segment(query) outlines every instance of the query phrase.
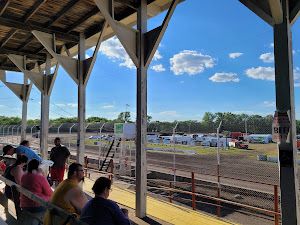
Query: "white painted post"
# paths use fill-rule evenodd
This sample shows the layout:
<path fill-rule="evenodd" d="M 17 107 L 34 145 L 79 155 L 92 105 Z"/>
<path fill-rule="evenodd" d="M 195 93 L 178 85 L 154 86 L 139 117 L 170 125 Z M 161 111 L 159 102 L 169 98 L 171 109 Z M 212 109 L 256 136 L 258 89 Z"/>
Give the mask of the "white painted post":
<path fill-rule="evenodd" d="M 101 145 L 102 147 L 102 135 L 101 137 L 102 133 L 102 130 L 105 124 L 105 123 L 100 127 L 99 131 L 100 135 L 99 133 L 100 137 L 100 141 L 99 150 L 99 169 L 101 168 L 100 165 L 101 167 L 100 163 L 101 157 L 102 149 Z"/>
<path fill-rule="evenodd" d="M 80 33 L 80 40 L 78 46 L 78 74 L 77 74 L 79 82 L 78 89 L 78 135 L 79 145 L 77 148 L 77 162 L 83 165 L 84 165 L 85 145 L 85 132 L 86 130 L 85 125 L 85 121 L 86 99 L 86 87 L 84 83 L 84 71 L 85 49 L 85 40 L 84 33 Z"/>
<path fill-rule="evenodd" d="M 147 32 L 147 0 L 141 0 L 137 10 L 137 29 L 139 32 L 137 35 L 137 53 L 138 58 L 137 75 L 137 106 L 136 129 L 136 217 L 142 218 L 146 216 L 146 207 L 147 185 L 147 160 L 146 156 L 147 152 L 147 69 L 145 66 L 145 42 L 146 44 L 145 35 Z"/>
<path fill-rule="evenodd" d="M 3 128 L 2 134 L 3 138 L 2 137 L 3 140 L 2 140 L 4 143 L 4 138 L 5 128 L 7 126 L 6 124 Z"/>
<path fill-rule="evenodd" d="M 26 135 L 27 119 L 27 109 L 28 101 L 24 98 L 26 97 L 24 97 L 22 102 L 22 119 L 21 126 L 22 124 L 21 135 L 21 141 L 24 140 L 26 140 Z M 28 79 L 25 75 L 24 73 L 24 85 L 27 85 L 28 83 Z M 25 89 L 24 87 L 23 96 L 26 96 L 25 95 Z M 26 63 L 23 64 L 26 65 Z"/>
<path fill-rule="evenodd" d="M 17 129 L 17 144 L 20 143 L 19 138 L 19 130 L 22 126 L 21 124 Z"/>
<path fill-rule="evenodd" d="M 31 133 L 30 138 L 30 142 L 32 142 L 32 132 L 33 128 L 37 125 L 35 125 L 31 127 Z M 23 139 L 20 140 L 23 141 Z"/>
<path fill-rule="evenodd" d="M 63 123 L 58 127 L 57 134 L 59 137 L 59 131 L 61 127 L 63 124 Z"/>
<path fill-rule="evenodd" d="M 12 129 L 12 145 L 13 143 L 13 133 L 14 135 L 13 131 L 15 126 L 13 126 Z"/>
<path fill-rule="evenodd" d="M 44 93 L 41 93 L 41 100 L 42 98 L 41 105 L 41 119 L 40 140 L 40 148 L 41 158 L 44 160 L 48 159 L 48 141 L 49 125 L 49 121 L 50 101 L 50 95 L 48 91 L 49 86 L 47 77 L 51 75 L 51 58 L 50 53 L 46 54 L 46 65 L 44 78 Z"/>
<path fill-rule="evenodd" d="M 6 141 L 8 143 L 9 130 L 11 126 L 8 126 L 7 132 Z"/>
<path fill-rule="evenodd" d="M 274 25 L 274 38 L 275 72 L 276 103 L 276 109 L 278 112 L 287 113 L 290 115 L 290 123 L 289 136 L 287 141 L 282 141 L 278 143 L 280 180 L 282 224 L 300 224 L 299 203 L 299 190 L 297 157 L 296 134 L 295 106 L 294 93 L 293 57 L 292 40 L 292 30 L 289 18 L 289 0 L 281 0 L 283 16 L 283 23 Z"/>
<path fill-rule="evenodd" d="M 173 184 L 175 188 L 176 182 L 176 157 L 175 142 L 176 144 L 175 137 L 175 132 L 178 125 L 178 121 L 173 129 L 173 164 L 174 180 L 174 184 Z"/>
<path fill-rule="evenodd" d="M 70 150 L 70 146 L 71 136 L 71 132 L 72 128 L 77 124 L 73 124 L 69 129 L 69 152 Z"/>

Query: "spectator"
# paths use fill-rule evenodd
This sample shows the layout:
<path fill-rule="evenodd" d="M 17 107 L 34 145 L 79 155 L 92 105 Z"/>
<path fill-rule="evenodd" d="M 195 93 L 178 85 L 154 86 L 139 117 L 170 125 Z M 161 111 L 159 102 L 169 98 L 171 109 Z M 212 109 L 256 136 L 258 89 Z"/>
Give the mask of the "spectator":
<path fill-rule="evenodd" d="M 68 175 L 68 179 L 65 180 L 60 183 L 53 193 L 49 201 L 69 213 L 76 213 L 78 217 L 81 213 L 83 208 L 88 201 L 83 191 L 78 185 L 79 182 L 84 181 L 84 171 L 82 165 L 78 163 L 72 163 L 69 167 Z M 51 218 L 50 212 L 51 211 L 47 210 L 44 220 L 44 225 L 63 224 L 64 220 L 63 219 Z"/>
<path fill-rule="evenodd" d="M 39 168 L 39 162 L 37 159 L 33 159 L 28 162 L 28 171 L 24 173 L 21 179 L 21 186 L 26 189 L 39 196 L 47 201 L 49 201 L 51 195 L 53 191 L 52 190 L 46 178 L 42 175 L 38 174 L 40 169 Z M 21 194 L 20 203 L 22 210 L 30 212 L 40 219 L 41 220 L 43 220 L 44 215 L 46 210 L 46 208 L 34 201 Z M 28 220 L 26 224 L 38 224 L 37 220 L 32 221 L 32 218 L 25 218 Z"/>
<path fill-rule="evenodd" d="M 25 140 L 24 139 L 16 149 L 17 156 L 18 155 L 25 155 L 27 156 L 29 161 L 32 159 L 36 159 L 40 162 L 42 161 L 41 157 L 38 156 L 34 151 L 29 148 L 30 144 L 29 146 L 29 141 Z"/>
<path fill-rule="evenodd" d="M 130 222 L 128 218 L 128 209 L 120 209 L 118 205 L 113 201 L 107 199 L 111 190 L 111 180 L 105 177 L 101 177 L 96 180 L 92 188 L 95 195 L 95 197 L 88 202 L 83 209 L 80 219 L 86 223 L 92 225 L 130 225 Z"/>
<path fill-rule="evenodd" d="M 3 175 L 6 178 L 19 185 L 21 185 L 21 178 L 23 174 L 23 168 L 25 164 L 26 164 L 28 159 L 27 157 L 22 155 L 22 156 L 19 157 L 14 164 L 7 167 Z M 7 198 L 12 199 L 12 194 L 10 186 L 6 185 L 4 190 L 4 194 Z"/>
<path fill-rule="evenodd" d="M 10 145 L 6 145 L 5 147 L 4 145 L 3 152 L 3 156 L 0 157 L 2 162 L 4 162 L 5 166 L 8 166 L 14 164 L 16 162 L 16 158 L 14 157 L 13 156 L 15 152 L 16 151 L 14 147 Z"/>
<path fill-rule="evenodd" d="M 51 149 L 50 158 L 54 163 L 50 170 L 51 180 L 51 182 L 56 179 L 59 183 L 63 181 L 64 173 L 65 169 L 65 165 L 66 161 L 70 155 L 70 153 L 68 149 L 64 146 L 61 145 L 61 142 L 59 137 L 56 137 L 54 141 L 55 147 L 54 147 Z M 58 182 L 56 185 L 57 186 Z"/>

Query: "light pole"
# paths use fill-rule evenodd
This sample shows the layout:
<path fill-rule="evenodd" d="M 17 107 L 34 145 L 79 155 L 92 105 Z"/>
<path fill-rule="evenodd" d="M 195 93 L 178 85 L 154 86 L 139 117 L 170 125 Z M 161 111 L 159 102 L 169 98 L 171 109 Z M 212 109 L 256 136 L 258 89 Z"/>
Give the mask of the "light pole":
<path fill-rule="evenodd" d="M 101 143 L 102 139 L 102 135 L 101 137 L 102 133 L 102 130 L 105 124 L 105 122 L 100 128 L 99 132 L 100 136 L 100 140 L 99 151 L 99 171 L 100 169 L 100 161 L 102 150 L 102 141 Z"/>
<path fill-rule="evenodd" d="M 220 137 L 219 138 L 219 133 L 222 122 L 223 121 L 221 121 L 217 129 L 217 142 L 218 140 L 217 147 L 217 170 L 218 186 L 218 198 L 220 198 L 220 187 L 221 189 L 220 180 L 220 154 L 219 143 L 220 145 L 219 141 Z M 218 207 L 218 216 L 220 216 L 220 207 Z M 227 145 L 227 137 L 226 139 L 226 147 Z M 220 201 L 218 201 L 218 205 L 220 205 Z"/>
<path fill-rule="evenodd" d="M 176 156 L 175 152 L 176 154 L 175 147 L 175 133 L 178 123 L 178 121 L 173 129 L 173 159 L 174 163 L 173 167 L 174 175 L 174 185 L 175 187 L 176 177 Z"/>
<path fill-rule="evenodd" d="M 69 129 L 69 151 L 70 149 L 70 144 L 71 136 L 71 132 L 72 128 L 77 124 L 73 124 Z"/>

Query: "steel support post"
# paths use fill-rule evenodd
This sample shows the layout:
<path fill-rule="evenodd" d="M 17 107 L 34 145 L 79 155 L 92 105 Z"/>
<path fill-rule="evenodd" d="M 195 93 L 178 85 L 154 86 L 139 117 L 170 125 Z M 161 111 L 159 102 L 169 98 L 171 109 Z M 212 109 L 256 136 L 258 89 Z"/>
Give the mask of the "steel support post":
<path fill-rule="evenodd" d="M 299 211 L 299 191 L 297 175 L 297 159 L 296 136 L 295 108 L 294 101 L 294 84 L 292 52 L 292 36 L 291 25 L 288 19 L 289 17 L 288 0 L 282 0 L 283 14 L 283 24 L 274 25 L 274 43 L 275 65 L 276 104 L 276 109 L 280 112 L 290 112 L 290 118 L 291 124 L 289 134 L 290 132 L 289 139 L 285 142 L 278 143 L 279 157 L 280 161 L 279 165 L 281 198 L 282 224 L 300 224 Z"/>
<path fill-rule="evenodd" d="M 46 160 L 48 156 L 48 137 L 49 117 L 50 97 L 50 96 L 47 89 L 48 85 L 47 83 L 48 79 L 44 79 L 44 93 L 41 93 L 41 121 L 40 140 L 40 148 L 41 156 L 43 160 Z M 50 54 L 47 54 L 46 59 L 46 72 L 45 77 L 49 76 L 51 73 L 51 58 Z"/>
<path fill-rule="evenodd" d="M 137 10 L 137 28 L 139 32 L 137 35 L 137 54 L 138 58 L 137 75 L 137 107 L 136 130 L 136 217 L 142 218 L 146 216 L 146 207 L 147 185 L 147 162 L 146 158 L 147 140 L 147 69 L 145 66 L 145 34 L 147 31 L 147 0 L 141 0 L 139 6 Z"/>
<path fill-rule="evenodd" d="M 28 102 L 25 97 L 24 97 L 22 101 L 22 119 L 21 126 L 22 124 L 21 133 L 21 141 L 26 139 L 26 135 L 27 119 L 27 108 Z M 24 73 L 24 85 L 27 85 L 28 83 L 28 79 L 25 75 Z M 25 96 L 25 87 L 23 91 L 23 96 Z"/>
<path fill-rule="evenodd" d="M 83 165 L 84 165 L 85 143 L 85 132 L 86 130 L 85 125 L 86 95 L 86 87 L 84 83 L 85 79 L 84 78 L 84 71 L 85 49 L 85 38 L 83 33 L 80 33 L 80 40 L 78 46 L 78 78 L 79 82 L 78 89 L 78 135 L 79 145 L 77 148 L 77 157 L 76 161 Z"/>

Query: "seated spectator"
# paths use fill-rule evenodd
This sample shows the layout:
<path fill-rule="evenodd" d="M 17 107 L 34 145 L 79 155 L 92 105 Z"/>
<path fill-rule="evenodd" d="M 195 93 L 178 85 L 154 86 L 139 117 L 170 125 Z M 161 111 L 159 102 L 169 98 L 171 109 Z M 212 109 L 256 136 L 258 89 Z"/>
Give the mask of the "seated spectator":
<path fill-rule="evenodd" d="M 95 195 L 95 197 L 88 202 L 83 209 L 80 219 L 86 223 L 92 225 L 130 225 L 130 222 L 128 218 L 128 209 L 120 209 L 118 205 L 113 201 L 107 199 L 111 190 L 111 180 L 105 177 L 101 177 L 96 180 L 92 188 Z"/>
<path fill-rule="evenodd" d="M 82 209 L 88 201 L 83 191 L 78 185 L 79 181 L 84 181 L 84 171 L 82 165 L 78 163 L 72 163 L 69 167 L 68 175 L 68 179 L 65 180 L 59 184 L 53 193 L 50 199 L 50 202 L 71 214 L 76 213 L 78 217 L 81 213 Z M 64 220 L 60 218 L 51 217 L 49 209 L 47 211 L 44 220 L 44 225 L 63 224 Z"/>
<path fill-rule="evenodd" d="M 39 174 L 40 169 L 39 168 L 39 162 L 37 159 L 33 159 L 28 162 L 28 171 L 24 173 L 21 179 L 21 185 L 22 187 L 39 196 L 47 201 L 49 201 L 50 197 L 53 192 L 45 176 Z M 46 212 L 46 208 L 34 201 L 21 194 L 20 201 L 20 205 L 22 209 L 22 210 L 30 212 L 40 219 L 43 220 L 45 212 Z M 32 221 L 32 218 L 29 218 L 30 221 L 25 224 L 38 224 L 37 220 Z"/>
<path fill-rule="evenodd" d="M 25 156 L 20 156 L 13 165 L 8 166 L 5 171 L 3 175 L 6 178 L 19 185 L 21 185 L 21 178 L 23 174 L 23 168 L 24 166 L 27 162 L 28 158 Z M 12 199 L 12 195 L 11 188 L 10 186 L 6 185 L 4 190 L 4 194 L 7 198 Z"/>
<path fill-rule="evenodd" d="M 16 149 L 17 156 L 18 155 L 25 155 L 27 156 L 29 161 L 32 159 L 36 159 L 40 162 L 42 161 L 41 157 L 38 156 L 34 151 L 29 148 L 30 144 L 29 146 L 29 141 L 25 140 L 24 139 Z"/>
<path fill-rule="evenodd" d="M 7 146 L 4 146 L 3 150 L 3 154 L 0 158 L 2 162 L 2 159 L 6 167 L 7 166 L 14 164 L 16 162 L 16 158 L 13 156 L 15 153 L 15 149 L 14 147 L 10 145 L 5 145 Z"/>

